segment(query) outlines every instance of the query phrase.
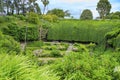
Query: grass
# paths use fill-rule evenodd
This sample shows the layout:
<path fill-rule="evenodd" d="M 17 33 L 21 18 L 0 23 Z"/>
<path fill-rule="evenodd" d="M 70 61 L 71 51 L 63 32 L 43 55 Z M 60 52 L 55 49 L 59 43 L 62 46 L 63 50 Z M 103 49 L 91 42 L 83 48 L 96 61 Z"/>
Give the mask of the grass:
<path fill-rule="evenodd" d="M 55 77 L 57 76 L 53 73 L 51 72 L 53 71 L 49 70 L 49 66 L 40 68 L 34 63 L 31 62 L 28 58 L 28 57 L 20 55 L 14 55 L 0 54 L 0 80 L 59 80 L 59 77 Z"/>

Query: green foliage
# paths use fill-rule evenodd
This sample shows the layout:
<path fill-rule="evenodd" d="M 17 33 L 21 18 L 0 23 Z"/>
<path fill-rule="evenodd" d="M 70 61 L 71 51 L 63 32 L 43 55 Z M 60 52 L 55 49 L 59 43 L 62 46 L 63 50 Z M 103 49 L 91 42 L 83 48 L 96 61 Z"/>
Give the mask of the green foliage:
<path fill-rule="evenodd" d="M 116 66 L 114 69 L 114 73 L 113 76 L 114 74 L 114 79 L 117 80 L 119 80 L 120 78 L 120 66 Z"/>
<path fill-rule="evenodd" d="M 113 41 L 113 46 L 117 47 L 115 48 L 117 49 L 118 47 L 118 52 L 120 48 L 120 33 Z"/>
<path fill-rule="evenodd" d="M 85 9 L 82 13 L 80 17 L 81 20 L 92 20 L 93 19 L 93 15 L 91 11 L 89 9 Z"/>
<path fill-rule="evenodd" d="M 48 14 L 55 15 L 61 18 L 64 18 L 65 16 L 65 12 L 61 9 L 55 9 L 57 8 L 50 10 L 46 13 Z"/>
<path fill-rule="evenodd" d="M 97 8 L 96 9 L 98 12 L 100 16 L 100 18 L 105 19 L 103 18 L 109 14 L 111 9 L 111 5 L 109 1 L 110 0 L 100 0 L 97 4 Z"/>
<path fill-rule="evenodd" d="M 29 27 L 28 27 L 22 26 L 24 27 L 20 27 L 18 34 L 19 32 L 19 39 L 20 41 L 24 41 L 25 39 L 25 33 L 26 35 L 26 40 L 29 41 L 34 41 L 39 39 L 39 30 L 37 26 Z"/>
<path fill-rule="evenodd" d="M 50 54 L 52 58 L 53 57 L 62 57 L 62 56 L 59 50 L 52 50 Z"/>
<path fill-rule="evenodd" d="M 16 19 L 12 16 L 0 16 L 0 23 L 10 22 L 15 20 Z"/>
<path fill-rule="evenodd" d="M 54 22 L 58 21 L 58 17 L 55 15 L 47 14 L 49 15 L 42 15 L 42 18 L 47 21 L 52 22 Z"/>
<path fill-rule="evenodd" d="M 5 21 L 3 16 L 0 16 L 0 23 L 6 22 Z"/>
<path fill-rule="evenodd" d="M 27 19 L 28 22 L 35 24 L 39 24 L 39 19 L 38 14 L 34 13 L 35 12 L 31 12 L 26 16 L 28 16 Z"/>
<path fill-rule="evenodd" d="M 58 23 L 54 23 L 50 29 L 48 30 L 48 34 L 47 39 L 50 40 L 56 40 L 69 41 L 73 41 L 88 42 L 92 42 L 96 43 L 101 44 L 105 43 L 105 37 L 104 37 L 106 33 L 112 31 L 110 30 L 116 27 L 119 27 L 120 23 L 119 25 L 119 22 L 115 21 L 117 22 L 109 21 L 86 21 L 88 22 L 84 21 L 73 21 L 67 20 L 65 21 L 61 21 Z"/>
<path fill-rule="evenodd" d="M 19 29 L 18 25 L 15 23 L 10 23 L 12 24 L 8 24 L 7 28 L 4 28 L 3 30 L 4 34 L 6 34 L 12 36 L 15 40 L 19 40 L 19 32 L 18 34 Z"/>
<path fill-rule="evenodd" d="M 0 13 L 3 13 L 4 11 L 4 4 L 3 6 L 4 2 L 5 1 L 0 0 Z"/>
<path fill-rule="evenodd" d="M 115 48 L 119 48 L 120 46 L 119 39 L 120 41 L 120 28 L 116 28 L 111 31 L 105 34 L 105 36 L 107 44 L 109 44 L 113 46 Z"/>
<path fill-rule="evenodd" d="M 26 16 L 22 15 L 13 15 L 16 17 L 20 19 L 20 20 L 24 20 L 25 21 L 26 20 Z"/>
<path fill-rule="evenodd" d="M 3 52 L 1 51 L 5 52 L 4 51 L 8 53 L 9 55 L 9 52 L 13 51 L 17 53 L 17 54 L 20 53 L 20 44 L 17 42 L 11 37 L 7 35 L 3 35 L 0 31 L 0 51 Z"/>
<path fill-rule="evenodd" d="M 120 12 L 118 10 L 117 12 L 111 13 L 105 17 L 108 19 L 120 19 Z"/>
<path fill-rule="evenodd" d="M 12 23 L 8 25 L 8 27 L 3 29 L 4 34 L 6 34 L 12 36 L 15 40 L 20 41 L 24 41 L 25 39 L 25 33 L 27 36 L 27 40 L 29 41 L 38 40 L 39 38 L 39 34 L 38 27 L 32 26 L 34 27 L 31 27 L 19 26 L 15 23 Z"/>
<path fill-rule="evenodd" d="M 27 46 L 30 47 L 41 47 L 45 44 L 41 41 L 35 41 L 27 43 Z"/>
<path fill-rule="evenodd" d="M 61 80 L 110 80 L 116 77 L 117 76 L 112 75 L 114 74 L 114 69 L 118 64 L 118 63 L 115 58 L 116 57 L 114 57 L 111 55 L 107 53 L 105 53 L 102 55 L 96 56 L 94 55 L 90 56 L 89 53 L 85 52 L 87 53 L 82 52 L 84 53 L 72 53 L 66 56 L 61 60 L 57 62 L 53 66 L 54 71 L 58 73 L 58 76 L 62 77 L 61 78 Z"/>
<path fill-rule="evenodd" d="M 34 63 L 30 60 L 29 61 L 28 57 L 20 55 L 19 56 L 17 55 L 13 56 L 15 55 L 12 55 L 0 54 L 0 80 L 8 80 L 6 79 L 11 80 L 59 80 L 59 77 L 56 77 L 56 73 L 55 75 L 50 69 L 49 71 L 49 66 L 47 67 L 39 67 Z"/>

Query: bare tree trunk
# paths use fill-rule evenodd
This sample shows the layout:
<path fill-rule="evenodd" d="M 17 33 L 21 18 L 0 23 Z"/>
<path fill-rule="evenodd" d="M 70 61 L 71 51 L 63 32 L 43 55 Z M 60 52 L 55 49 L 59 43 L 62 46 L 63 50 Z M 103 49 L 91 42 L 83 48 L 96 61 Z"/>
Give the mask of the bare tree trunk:
<path fill-rule="evenodd" d="M 43 11 L 43 15 L 44 15 L 46 7 L 45 5 L 44 7 Z"/>

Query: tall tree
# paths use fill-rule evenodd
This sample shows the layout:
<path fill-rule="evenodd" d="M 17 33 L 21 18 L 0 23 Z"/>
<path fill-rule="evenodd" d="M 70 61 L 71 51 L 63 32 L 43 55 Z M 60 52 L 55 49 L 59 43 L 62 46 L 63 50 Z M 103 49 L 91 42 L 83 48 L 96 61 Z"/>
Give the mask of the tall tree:
<path fill-rule="evenodd" d="M 81 20 L 92 20 L 93 19 L 93 15 L 91 11 L 89 9 L 85 9 L 82 13 L 80 17 Z"/>
<path fill-rule="evenodd" d="M 17 14 L 19 15 L 20 11 L 20 4 L 21 0 L 14 0 L 14 4 L 15 8 Z"/>
<path fill-rule="evenodd" d="M 39 3 L 36 3 L 34 4 L 35 8 L 35 12 L 39 14 L 41 14 L 41 10 L 38 4 Z"/>
<path fill-rule="evenodd" d="M 49 0 L 41 0 L 41 1 L 43 4 L 44 5 L 43 14 L 45 13 L 46 7 L 49 3 Z"/>
<path fill-rule="evenodd" d="M 10 12 L 10 10 L 11 0 L 4 0 L 5 6 L 5 7 L 8 15 Z"/>
<path fill-rule="evenodd" d="M 25 14 L 27 9 L 26 4 L 27 6 L 27 0 L 21 0 L 21 6 L 22 14 L 24 15 Z"/>
<path fill-rule="evenodd" d="M 104 19 L 106 15 L 107 16 L 110 12 L 111 8 L 111 5 L 109 1 L 107 0 L 101 0 L 97 3 L 97 7 L 96 10 L 97 10 L 99 14 L 101 19 Z"/>
<path fill-rule="evenodd" d="M 34 12 L 40 14 L 41 14 L 41 10 L 37 2 L 36 1 L 38 0 L 29 0 L 28 3 L 29 6 L 28 9 L 29 12 Z"/>
<path fill-rule="evenodd" d="M 59 9 L 55 8 L 55 9 L 50 10 L 46 13 L 48 14 L 52 14 L 57 16 L 61 18 L 64 18 L 66 16 L 70 16 L 69 10 L 64 11 L 63 9 Z"/>
<path fill-rule="evenodd" d="M 4 11 L 4 9 L 3 0 L 0 0 L 0 13 L 3 13 Z"/>

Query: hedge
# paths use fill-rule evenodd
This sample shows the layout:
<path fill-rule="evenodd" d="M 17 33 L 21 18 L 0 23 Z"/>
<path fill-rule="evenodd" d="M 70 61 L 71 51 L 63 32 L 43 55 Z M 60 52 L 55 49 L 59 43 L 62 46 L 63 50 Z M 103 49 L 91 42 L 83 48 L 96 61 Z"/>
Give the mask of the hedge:
<path fill-rule="evenodd" d="M 25 39 L 25 34 L 28 35 L 26 36 L 27 40 L 28 41 L 32 41 L 40 39 L 39 38 L 39 30 L 37 26 L 28 27 L 24 26 L 20 26 L 14 23 L 11 23 L 7 26 L 8 27 L 3 29 L 4 34 L 6 34 L 12 36 L 15 40 L 20 41 L 24 41 Z"/>
<path fill-rule="evenodd" d="M 74 41 L 89 42 L 94 42 L 99 44 L 104 43 L 105 43 L 105 34 L 110 31 L 116 27 L 119 27 L 120 25 L 119 20 L 118 22 L 116 21 L 117 22 L 111 21 L 79 21 L 81 20 L 76 21 L 72 20 L 74 21 L 70 20 L 64 20 L 66 21 L 61 21 L 58 23 L 54 23 L 50 29 L 49 28 L 47 39 L 50 40 L 57 40 L 70 41 Z"/>

